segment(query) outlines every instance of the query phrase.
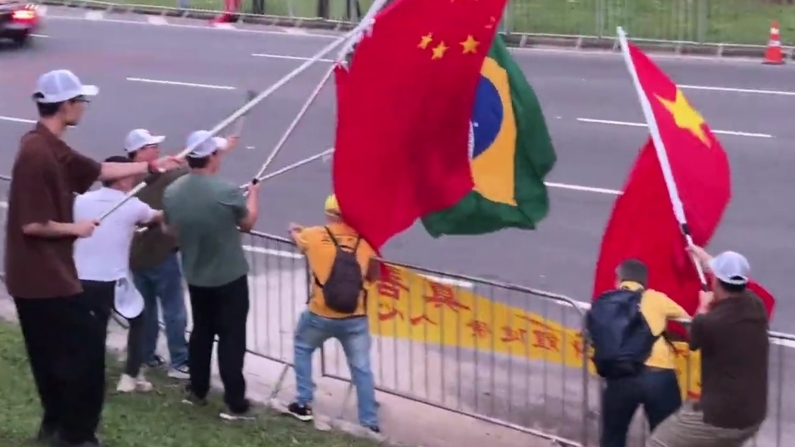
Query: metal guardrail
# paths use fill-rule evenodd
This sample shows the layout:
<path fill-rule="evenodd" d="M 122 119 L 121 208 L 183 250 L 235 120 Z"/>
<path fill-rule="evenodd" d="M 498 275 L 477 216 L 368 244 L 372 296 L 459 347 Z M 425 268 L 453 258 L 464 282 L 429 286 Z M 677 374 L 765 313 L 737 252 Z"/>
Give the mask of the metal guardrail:
<path fill-rule="evenodd" d="M 368 305 L 373 341 L 372 364 L 377 390 L 551 440 L 559 445 L 590 446 L 597 441 L 602 382 L 593 373 L 580 333 L 583 321 L 582 307 L 569 297 L 524 287 L 392 262 L 388 274 L 370 289 Z M 248 352 L 283 365 L 270 397 L 275 397 L 282 389 L 292 364 L 294 331 L 299 314 L 304 310 L 311 285 L 306 260 L 288 239 L 257 232 L 244 235 L 244 246 L 250 266 L 251 305 L 248 323 Z M 793 367 L 795 335 L 771 332 L 770 391 L 768 418 L 757 437 L 747 445 L 763 447 L 786 447 L 795 443 L 795 387 L 790 386 L 787 373 Z M 320 375 L 350 383 L 350 377 L 339 344 L 328 341 L 321 350 Z M 697 356 L 684 349 L 680 351 L 680 381 L 685 395 L 697 396 L 700 386 Z M 647 433 L 644 420 L 638 416 L 630 434 L 629 446 L 642 446 Z M 9 178 L 0 175 L 0 198 L 6 199 Z M 353 390 L 351 383 L 337 415 L 340 419 Z M 0 217 L 5 222 L 6 201 L 1 200 Z"/>
<path fill-rule="evenodd" d="M 509 43 L 521 46 L 548 45 L 561 45 L 585 48 L 617 49 L 615 28 L 622 25 L 635 42 L 656 49 L 688 53 L 757 57 L 762 55 L 769 36 L 770 27 L 774 21 L 780 24 L 784 54 L 791 59 L 795 42 L 795 6 L 780 0 L 509 0 L 500 30 L 507 35 Z M 273 25 L 339 29 L 349 28 L 373 0 L 244 0 L 241 7 L 242 20 Z M 223 0 L 119 0 L 115 2 L 88 0 L 42 0 L 44 4 L 73 6 L 121 12 L 129 11 L 176 16 L 211 18 L 225 7 Z M 323 1 L 328 4 L 324 9 L 317 6 Z"/>

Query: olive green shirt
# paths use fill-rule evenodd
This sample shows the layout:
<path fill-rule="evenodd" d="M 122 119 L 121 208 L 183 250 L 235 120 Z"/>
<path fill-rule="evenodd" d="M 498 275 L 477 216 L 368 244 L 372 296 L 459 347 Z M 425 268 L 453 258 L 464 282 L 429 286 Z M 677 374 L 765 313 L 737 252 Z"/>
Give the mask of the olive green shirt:
<path fill-rule="evenodd" d="M 146 232 L 136 233 L 131 246 L 130 267 L 133 270 L 148 269 L 156 267 L 164 262 L 168 256 L 176 251 L 177 247 L 176 239 L 172 236 L 163 232 L 159 225 L 149 228 Z M 162 174 L 152 183 L 143 188 L 137 195 L 139 199 L 154 209 L 163 210 L 163 197 L 165 189 L 177 179 L 189 173 L 189 167 L 183 167 Z"/>
<path fill-rule="evenodd" d="M 184 276 L 189 285 L 203 287 L 219 287 L 248 274 L 248 264 L 243 251 L 241 236 L 238 226 L 239 222 L 247 216 L 246 200 L 240 188 L 211 175 L 207 175 L 190 173 L 178 179 L 166 188 L 163 201 L 166 223 L 175 234 L 180 248 Z"/>

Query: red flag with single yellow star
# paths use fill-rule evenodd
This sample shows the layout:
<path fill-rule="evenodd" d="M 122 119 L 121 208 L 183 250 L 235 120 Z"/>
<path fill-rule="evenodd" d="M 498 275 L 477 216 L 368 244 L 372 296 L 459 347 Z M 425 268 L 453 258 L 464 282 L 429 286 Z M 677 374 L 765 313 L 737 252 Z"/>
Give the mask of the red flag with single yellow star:
<path fill-rule="evenodd" d="M 638 48 L 628 43 L 629 69 L 636 74 L 641 102 L 648 100 L 651 116 L 647 116 L 651 137 L 642 149 L 625 185 L 622 195 L 616 200 L 612 214 L 604 234 L 596 270 L 593 294 L 594 299 L 607 290 L 614 288 L 616 267 L 624 260 L 632 258 L 641 259 L 649 268 L 649 287 L 664 292 L 691 314 L 696 310 L 701 284 L 694 265 L 685 250 L 686 242 L 682 234 L 681 221 L 685 221 L 695 244 L 706 246 L 716 230 L 731 197 L 731 183 L 729 163 L 725 152 L 699 113 L 693 109 L 677 86 Z M 677 196 L 682 206 L 684 218 L 678 217 L 675 211 Z M 665 170 L 669 166 L 672 184 L 667 183 Z"/>
<path fill-rule="evenodd" d="M 334 190 L 346 222 L 354 228 L 374 247 L 379 248 L 392 237 L 410 227 L 418 218 L 453 206 L 473 189 L 468 147 L 471 118 L 482 66 L 493 40 L 506 0 L 397 0 L 376 15 L 373 26 L 357 45 L 344 80 L 338 75 L 338 89 L 344 87 L 344 95 L 339 97 L 333 173 Z"/>

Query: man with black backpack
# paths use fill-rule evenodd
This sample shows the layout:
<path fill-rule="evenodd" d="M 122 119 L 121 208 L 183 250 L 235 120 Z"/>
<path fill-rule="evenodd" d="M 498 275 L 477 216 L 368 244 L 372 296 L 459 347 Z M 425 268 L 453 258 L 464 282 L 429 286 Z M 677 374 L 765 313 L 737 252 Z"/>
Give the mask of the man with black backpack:
<path fill-rule="evenodd" d="M 664 294 L 647 288 L 649 272 L 645 264 L 637 259 L 629 259 L 621 263 L 616 270 L 617 278 L 617 289 L 604 293 L 595 300 L 587 316 L 586 328 L 593 347 L 593 360 L 598 374 L 606 380 L 602 398 L 601 433 L 600 447 L 625 447 L 628 431 L 637 408 L 642 404 L 651 430 L 681 407 L 681 393 L 675 371 L 675 350 L 664 332 L 669 319 L 690 318 L 684 309 Z"/>
<path fill-rule="evenodd" d="M 377 278 L 379 268 L 375 251 L 354 229 L 344 223 L 336 197 L 332 195 L 327 198 L 325 205 L 327 225 L 304 228 L 291 223 L 290 233 L 297 245 L 307 257 L 313 280 L 313 284 L 308 303 L 308 309 L 300 316 L 295 333 L 294 348 L 294 367 L 297 385 L 297 400 L 288 406 L 289 413 L 301 421 L 313 421 L 312 404 L 314 387 L 312 379 L 312 356 L 315 350 L 330 338 L 338 338 L 343 348 L 351 373 L 352 381 L 357 390 L 358 414 L 360 424 L 374 433 L 379 433 L 374 381 L 370 363 L 370 353 L 371 339 L 366 309 L 367 303 L 366 283 L 373 281 Z"/>

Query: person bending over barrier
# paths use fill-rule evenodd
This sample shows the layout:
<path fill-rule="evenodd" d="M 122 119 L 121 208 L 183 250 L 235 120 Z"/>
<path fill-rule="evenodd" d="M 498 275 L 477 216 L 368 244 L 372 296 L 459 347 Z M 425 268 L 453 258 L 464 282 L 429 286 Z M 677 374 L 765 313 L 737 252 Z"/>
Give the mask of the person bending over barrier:
<path fill-rule="evenodd" d="M 78 240 L 74 248 L 74 258 L 77 271 L 86 295 L 108 307 L 115 305 L 116 312 L 131 321 L 128 333 L 126 366 L 117 387 L 119 392 L 150 391 L 152 386 L 140 371 L 143 361 L 144 301 L 130 282 L 129 262 L 131 242 L 137 226 L 161 222 L 162 213 L 151 208 L 134 196 L 108 217 L 89 237 Z M 102 182 L 102 188 L 77 196 L 74 205 L 74 218 L 79 221 L 97 219 L 119 202 L 134 187 L 136 180 L 135 175 L 122 179 Z M 118 163 L 131 163 L 127 157 L 111 156 L 104 161 Z"/>
<path fill-rule="evenodd" d="M 314 351 L 330 338 L 338 338 L 343 348 L 357 393 L 359 424 L 376 433 L 380 432 L 378 422 L 373 375 L 370 362 L 371 338 L 366 309 L 367 300 L 366 283 L 376 280 L 379 268 L 375 251 L 354 229 L 346 225 L 340 213 L 335 195 L 327 197 L 325 205 L 327 225 L 304 228 L 292 223 L 288 231 L 299 248 L 307 257 L 313 279 L 312 290 L 307 309 L 299 317 L 294 339 L 294 368 L 296 376 L 298 397 L 288 408 L 290 414 L 302 421 L 313 420 L 312 406 L 314 385 L 312 379 L 312 356 Z"/>
<path fill-rule="evenodd" d="M 751 267 L 745 257 L 735 252 L 724 252 L 713 258 L 699 247 L 690 247 L 706 271 L 711 272 L 711 292 L 700 292 L 700 306 L 690 328 L 690 349 L 701 351 L 701 373 L 702 393 L 699 401 L 687 402 L 681 409 L 658 426 L 647 440 L 646 447 L 741 447 L 757 433 L 767 414 L 769 344 L 768 333 L 768 317 L 762 300 L 747 287 Z"/>
<path fill-rule="evenodd" d="M 246 383 L 243 374 L 249 306 L 248 272 L 249 267 L 243 251 L 240 231 L 250 231 L 258 218 L 257 196 L 258 185 L 250 185 L 247 199 L 240 188 L 217 177 L 223 150 L 229 147 L 228 141 L 222 138 L 209 138 L 208 131 L 196 131 L 189 136 L 187 146 L 196 148 L 186 156 L 191 172 L 175 181 L 166 189 L 164 197 L 164 210 L 167 229 L 175 233 L 182 256 L 182 264 L 189 291 L 193 322 L 189 345 L 190 383 L 186 403 L 205 405 L 210 386 L 212 356 L 214 340 L 218 337 L 218 364 L 224 388 L 224 399 L 228 410 L 220 414 L 222 418 L 230 420 L 250 419 L 250 403 L 246 396 Z"/>
<path fill-rule="evenodd" d="M 657 291 L 646 288 L 649 274 L 645 264 L 635 258 L 621 262 L 616 271 L 616 290 L 610 291 L 597 298 L 587 316 L 587 329 L 594 346 L 594 362 L 598 373 L 607 382 L 602 395 L 601 434 L 600 447 L 625 447 L 629 428 L 637 408 L 642 405 L 651 431 L 681 407 L 681 393 L 675 370 L 675 350 L 664 332 L 669 319 L 690 318 L 685 310 L 667 296 Z"/>

